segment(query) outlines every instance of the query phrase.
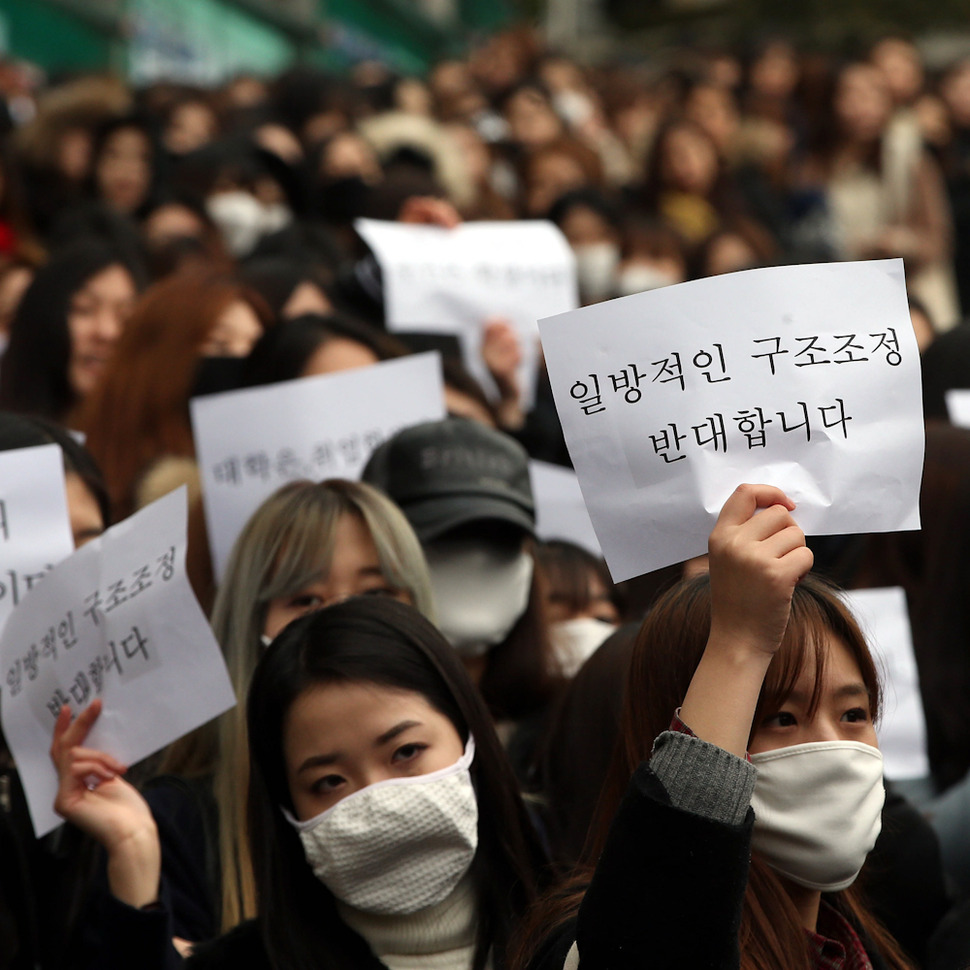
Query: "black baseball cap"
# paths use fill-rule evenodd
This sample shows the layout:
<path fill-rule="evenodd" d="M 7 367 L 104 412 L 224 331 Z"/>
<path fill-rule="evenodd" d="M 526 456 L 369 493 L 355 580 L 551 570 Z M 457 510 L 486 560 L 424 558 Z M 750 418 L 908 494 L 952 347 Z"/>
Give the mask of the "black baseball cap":
<path fill-rule="evenodd" d="M 430 541 L 453 529 L 478 521 L 497 521 L 520 527 L 524 532 L 535 534 L 535 510 L 526 451 L 508 435 L 465 418 L 450 417 L 440 421 L 428 422 L 403 429 L 373 452 L 363 472 L 363 480 L 383 490 L 402 510 L 422 542 Z"/>

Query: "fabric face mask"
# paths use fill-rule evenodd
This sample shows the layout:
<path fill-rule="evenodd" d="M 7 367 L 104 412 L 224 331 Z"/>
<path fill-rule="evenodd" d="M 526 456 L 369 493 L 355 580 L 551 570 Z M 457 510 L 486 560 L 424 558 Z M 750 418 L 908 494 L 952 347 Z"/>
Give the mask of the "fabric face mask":
<path fill-rule="evenodd" d="M 457 886 L 472 863 L 478 844 L 478 806 L 469 770 L 474 757 L 474 741 L 470 736 L 463 755 L 455 764 L 430 774 L 385 780 L 356 791 L 316 817 L 300 822 L 284 809 L 284 814 L 299 834 L 308 861 L 315 875 L 339 900 L 356 909 L 373 914 L 406 916 L 442 902 Z"/>
<path fill-rule="evenodd" d="M 452 646 L 463 656 L 481 656 L 505 639 L 527 608 L 533 575 L 533 559 L 519 547 L 509 548 L 491 545 L 475 539 L 434 542 L 425 549 L 438 618 L 438 627 Z"/>
<path fill-rule="evenodd" d="M 651 266 L 640 264 L 642 265 L 633 265 L 619 272 L 617 287 L 618 295 L 624 296 L 646 291 L 675 283 L 677 279 L 660 269 Z"/>
<path fill-rule="evenodd" d="M 563 674 L 567 677 L 573 677 L 584 663 L 615 630 L 616 626 L 600 619 L 589 617 L 580 617 L 551 624 L 550 635 Z"/>
<path fill-rule="evenodd" d="M 288 207 L 280 203 L 265 205 L 249 192 L 238 190 L 218 193 L 206 199 L 206 208 L 209 215 L 216 224 L 226 246 L 232 255 L 238 258 L 248 255 L 262 236 L 282 229 L 291 221 L 292 215 Z"/>
<path fill-rule="evenodd" d="M 881 815 L 885 794 L 883 784 L 883 758 L 878 748 L 850 740 L 802 744 L 751 755 L 758 772 L 752 804 L 755 821 L 752 845 L 779 874 L 806 888 L 823 891 L 837 891 L 847 888 L 856 878 L 881 829 Z"/>

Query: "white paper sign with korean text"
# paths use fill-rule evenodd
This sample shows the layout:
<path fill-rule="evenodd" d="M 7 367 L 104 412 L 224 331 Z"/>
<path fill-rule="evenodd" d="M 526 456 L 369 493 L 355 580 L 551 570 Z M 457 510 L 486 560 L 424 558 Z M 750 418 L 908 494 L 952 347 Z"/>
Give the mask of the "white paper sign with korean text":
<path fill-rule="evenodd" d="M 880 748 L 884 758 L 886 776 L 891 779 L 923 778 L 929 775 L 929 764 L 926 748 L 926 727 L 905 591 L 899 587 L 847 591 L 842 594 L 849 605 L 880 664 L 883 683 L 882 709 L 877 727 Z"/>
<path fill-rule="evenodd" d="M 58 781 L 49 753 L 55 721 L 62 704 L 69 704 L 76 715 L 98 696 L 105 706 L 85 745 L 104 750 L 128 764 L 146 757 L 234 705 L 235 699 L 220 649 L 190 587 L 185 570 L 187 503 L 184 486 L 135 514 L 57 565 L 12 614 L 0 639 L 0 668 L 4 672 L 0 705 L 3 730 L 23 780 L 33 826 L 38 838 L 61 822 L 52 809 Z"/>
<path fill-rule="evenodd" d="M 209 540 L 216 577 L 221 577 L 234 541 L 252 513 L 276 489 L 295 479 L 323 480 L 329 478 L 358 479 L 373 449 L 402 428 L 446 416 L 439 354 L 425 353 L 394 359 L 372 366 L 192 399 L 191 412 L 202 483 Z"/>
<path fill-rule="evenodd" d="M 565 540 L 575 543 L 596 556 L 601 556 L 601 550 L 588 514 L 576 474 L 569 468 L 532 459 L 529 463 L 530 476 L 536 509 L 536 535 L 543 540 Z"/>
<path fill-rule="evenodd" d="M 481 356 L 483 324 L 492 317 L 507 319 L 516 330 L 522 350 L 519 378 L 527 408 L 533 402 L 538 354 L 537 319 L 578 307 L 575 259 L 565 237 L 553 223 L 541 220 L 527 221 L 467 222 L 453 229 L 362 219 L 354 226 L 373 251 L 382 269 L 387 329 L 441 332 L 459 335 L 467 368 L 487 387 L 493 386 Z"/>
<path fill-rule="evenodd" d="M 55 443 L 34 447 L 0 452 L 0 631 L 19 602 L 44 576 L 53 566 L 71 554 L 74 548 L 66 497 L 62 450 Z"/>
<path fill-rule="evenodd" d="M 795 518 L 807 534 L 835 534 L 919 529 L 918 497 L 923 455 L 923 431 L 919 356 L 908 312 L 902 259 L 755 269 L 656 289 L 540 321 L 543 346 L 557 408 L 590 515 L 615 582 L 706 552 L 706 540 L 727 497 L 740 482 L 768 483 L 782 488 L 798 505 Z"/>

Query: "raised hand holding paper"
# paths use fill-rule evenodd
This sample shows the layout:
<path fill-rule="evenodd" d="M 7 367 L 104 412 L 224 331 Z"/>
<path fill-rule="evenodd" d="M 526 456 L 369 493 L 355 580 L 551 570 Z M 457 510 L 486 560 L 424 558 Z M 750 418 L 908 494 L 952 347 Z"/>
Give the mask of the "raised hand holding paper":
<path fill-rule="evenodd" d="M 219 647 L 189 585 L 185 570 L 187 495 L 182 487 L 118 524 L 56 567 L 12 614 L 0 638 L 0 668 L 3 672 L 1 712 L 5 735 L 23 781 L 35 833 L 40 837 L 61 823 L 53 808 L 58 779 L 48 753 L 57 716 L 64 703 L 77 713 L 99 696 L 105 707 L 86 743 L 130 765 L 233 706 L 235 699 Z"/>
<path fill-rule="evenodd" d="M 781 488 L 797 503 L 796 520 L 809 535 L 918 529 L 918 497 L 923 454 L 923 431 L 918 352 L 908 312 L 902 259 L 756 269 L 658 289 L 541 320 L 539 328 L 556 404 L 589 512 L 614 580 L 619 581 L 701 554 L 724 500 L 740 482 L 765 482 Z"/>
<path fill-rule="evenodd" d="M 39 583 L 49 569 L 72 553 L 74 548 L 66 497 L 62 453 L 56 443 L 37 447 L 0 452 L 0 632 L 15 608 L 29 591 Z"/>
<path fill-rule="evenodd" d="M 373 449 L 399 430 L 417 423 L 444 418 L 445 406 L 439 354 L 427 353 L 391 360 L 363 368 L 193 399 L 191 413 L 202 482 L 209 539 L 216 576 L 221 576 L 234 541 L 251 514 L 277 488 L 294 479 L 358 478 Z"/>
<path fill-rule="evenodd" d="M 466 366 L 488 387 L 492 383 L 480 355 L 484 321 L 497 316 L 508 320 L 518 333 L 523 358 L 518 371 L 526 408 L 532 405 L 538 351 L 536 322 L 539 317 L 578 307 L 575 260 L 566 239 L 555 225 L 546 221 L 471 222 L 452 229 L 361 219 L 354 226 L 372 249 L 382 268 L 388 329 L 454 333 L 460 337 Z"/>

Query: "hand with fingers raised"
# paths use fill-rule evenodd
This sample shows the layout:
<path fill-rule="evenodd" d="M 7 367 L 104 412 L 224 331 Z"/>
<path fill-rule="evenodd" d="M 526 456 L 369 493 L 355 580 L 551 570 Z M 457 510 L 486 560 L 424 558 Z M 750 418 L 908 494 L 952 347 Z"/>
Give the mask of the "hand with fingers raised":
<path fill-rule="evenodd" d="M 807 546 L 804 534 L 791 515 L 795 505 L 782 491 L 771 486 L 746 484 L 738 487 L 725 503 L 709 540 L 712 611 L 711 636 L 730 638 L 755 650 L 773 654 L 779 647 L 787 626 L 793 591 L 798 582 L 813 566 L 813 554 Z"/>
<path fill-rule="evenodd" d="M 109 884 L 115 896 L 132 906 L 139 907 L 157 900 L 160 874 L 160 849 L 157 828 L 149 807 L 138 791 L 122 778 L 127 768 L 105 752 L 82 746 L 88 734 L 101 712 L 102 701 L 96 700 L 72 721 L 70 707 L 63 706 L 56 722 L 50 754 L 58 773 L 59 785 L 53 808 L 58 814 L 95 838 L 107 851 Z"/>
<path fill-rule="evenodd" d="M 795 585 L 812 567 L 813 555 L 791 513 L 795 504 L 780 490 L 770 485 L 740 485 L 725 502 L 709 541 L 711 600 L 711 627 L 708 642 L 681 709 L 681 717 L 696 735 L 743 758 L 757 701 L 767 669 L 785 634 Z"/>

